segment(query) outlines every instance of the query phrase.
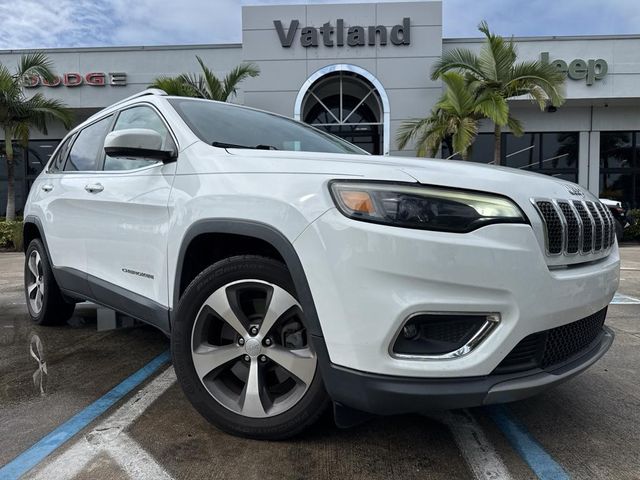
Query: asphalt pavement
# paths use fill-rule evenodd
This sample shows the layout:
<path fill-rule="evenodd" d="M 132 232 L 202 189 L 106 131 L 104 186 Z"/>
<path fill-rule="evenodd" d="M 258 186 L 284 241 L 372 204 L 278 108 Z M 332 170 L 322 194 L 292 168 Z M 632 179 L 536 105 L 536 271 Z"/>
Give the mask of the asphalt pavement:
<path fill-rule="evenodd" d="M 623 246 L 620 294 L 609 309 L 607 323 L 616 333 L 615 343 L 605 357 L 582 375 L 542 395 L 501 407 L 374 419 L 360 426 L 345 430 L 335 428 L 329 411 L 317 425 L 297 438 L 279 442 L 261 442 L 230 437 L 208 424 L 190 405 L 175 381 L 175 375 L 167 360 L 168 342 L 164 335 L 147 326 L 100 332 L 96 331 L 96 306 L 82 303 L 66 327 L 37 327 L 29 322 L 22 290 L 22 253 L 0 253 L 0 464 L 27 468 L 24 478 L 63 479 L 175 478 L 256 479 L 527 479 L 531 478 L 640 479 L 640 299 L 640 246 Z M 13 478 L 1 466 L 0 478 Z"/>

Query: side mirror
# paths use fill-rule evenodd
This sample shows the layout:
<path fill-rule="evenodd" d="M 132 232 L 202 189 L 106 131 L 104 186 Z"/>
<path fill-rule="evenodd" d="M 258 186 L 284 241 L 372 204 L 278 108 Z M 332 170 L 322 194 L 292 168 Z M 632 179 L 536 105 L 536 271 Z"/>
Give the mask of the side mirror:
<path fill-rule="evenodd" d="M 125 129 L 111 132 L 106 136 L 104 144 L 104 150 L 107 155 L 114 157 L 121 157 L 134 159 L 145 158 L 157 159 L 166 162 L 175 159 L 177 155 L 175 151 L 162 149 L 164 138 L 157 132 L 151 129 L 134 128 L 130 129 Z"/>

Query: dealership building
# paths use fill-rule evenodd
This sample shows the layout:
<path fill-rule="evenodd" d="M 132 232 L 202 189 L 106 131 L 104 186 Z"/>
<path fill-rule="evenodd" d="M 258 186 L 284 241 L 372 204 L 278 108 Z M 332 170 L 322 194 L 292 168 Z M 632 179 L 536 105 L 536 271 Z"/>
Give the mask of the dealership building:
<path fill-rule="evenodd" d="M 444 51 L 461 47 L 479 50 L 482 38 L 442 38 L 442 4 L 438 1 L 415 2 L 304 5 L 246 6 L 242 8 L 242 44 L 51 49 L 45 51 L 53 62 L 59 79 L 49 85 L 36 77 L 27 89 L 64 101 L 75 111 L 77 123 L 104 107 L 146 88 L 156 77 L 199 71 L 196 55 L 221 76 L 241 62 L 252 62 L 260 67 L 260 76 L 243 82 L 234 102 L 279 113 L 317 126 L 348 140 L 377 155 L 414 155 L 412 150 L 399 151 L 395 138 L 398 127 L 407 119 L 427 116 L 443 92 L 442 82 L 430 80 L 431 67 Z M 522 121 L 526 132 L 523 137 L 503 133 L 502 164 L 580 183 L 598 196 L 620 200 L 633 207 L 640 206 L 640 159 L 637 146 L 640 142 L 640 36 L 536 37 L 516 38 L 520 59 L 550 61 L 567 73 L 564 105 L 543 112 L 529 100 L 518 99 L 511 101 L 512 114 Z M 53 123 L 46 136 L 34 130 L 28 148 L 17 155 L 17 206 L 20 211 L 30 186 L 65 133 L 63 126 Z M 493 127 L 484 123 L 472 149 L 471 161 L 488 163 L 493 159 Z M 0 161 L 0 211 L 4 212 L 6 201 L 6 162 Z M 12 69 L 24 51 L 0 51 L 0 62 Z M 4 146 L 0 143 L 0 156 L 4 156 Z"/>

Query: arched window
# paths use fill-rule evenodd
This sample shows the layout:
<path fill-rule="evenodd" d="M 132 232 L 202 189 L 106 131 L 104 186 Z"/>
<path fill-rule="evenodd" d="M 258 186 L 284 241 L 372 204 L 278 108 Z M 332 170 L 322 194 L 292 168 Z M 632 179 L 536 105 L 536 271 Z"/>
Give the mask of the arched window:
<path fill-rule="evenodd" d="M 373 154 L 383 154 L 389 151 L 385 138 L 388 122 L 388 103 L 379 83 L 374 77 L 358 67 L 336 65 L 327 67 L 313 75 L 303 87 L 298 96 L 295 114 L 296 118 L 340 137 L 356 145 Z M 368 74 L 369 78 L 355 70 Z M 378 87 L 374 83 L 378 83 Z"/>

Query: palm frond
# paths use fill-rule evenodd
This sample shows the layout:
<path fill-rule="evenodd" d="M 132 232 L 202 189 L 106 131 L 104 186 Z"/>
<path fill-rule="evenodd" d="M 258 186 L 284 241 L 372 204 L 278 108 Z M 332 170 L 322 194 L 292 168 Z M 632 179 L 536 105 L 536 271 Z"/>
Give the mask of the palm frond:
<path fill-rule="evenodd" d="M 510 115 L 509 116 L 507 121 L 507 125 L 511 131 L 516 137 L 521 137 L 524 133 L 524 129 L 522 124 L 519 120 L 514 117 Z"/>
<path fill-rule="evenodd" d="M 148 87 L 153 88 L 157 88 L 165 91 L 168 95 L 190 97 L 198 97 L 197 93 L 190 83 L 186 82 L 183 78 L 179 77 L 162 76 L 155 79 L 153 83 Z"/>
<path fill-rule="evenodd" d="M 433 64 L 431 76 L 432 80 L 436 80 L 444 73 L 453 70 L 467 73 L 473 75 L 477 78 L 482 78 L 483 74 L 479 65 L 479 61 L 477 55 L 473 52 L 467 49 L 458 48 L 443 53 L 442 57 Z"/>
<path fill-rule="evenodd" d="M 502 126 L 507 124 L 509 113 L 509 107 L 505 98 L 497 92 L 489 90 L 486 90 L 478 96 L 475 107 L 476 111 L 484 117 L 489 119 L 495 123 Z"/>
<path fill-rule="evenodd" d="M 237 93 L 237 88 L 240 82 L 250 77 L 257 77 L 260 72 L 259 67 L 254 64 L 250 63 L 248 64 L 241 64 L 232 69 L 223 79 L 223 89 L 224 101 L 228 100 L 231 96 L 235 96 Z"/>
<path fill-rule="evenodd" d="M 413 119 L 403 122 L 398 129 L 396 133 L 396 141 L 400 150 L 404 149 L 411 140 L 421 133 L 421 131 L 425 129 L 432 120 L 433 113 L 432 116 L 419 119 Z"/>
<path fill-rule="evenodd" d="M 27 123 L 32 125 L 45 134 L 47 133 L 47 121 L 54 119 L 61 121 L 66 128 L 70 128 L 73 121 L 73 115 L 70 109 L 60 100 L 45 98 L 42 94 L 38 93 L 23 103 L 23 112 L 25 116 L 21 123 Z"/>
<path fill-rule="evenodd" d="M 206 98 L 211 100 L 226 101 L 224 94 L 224 88 L 222 82 L 217 77 L 212 70 L 207 67 L 199 56 L 195 56 L 202 70 L 204 87 L 206 92 Z"/>
<path fill-rule="evenodd" d="M 552 65 L 543 63 L 538 61 L 526 61 L 514 65 L 510 79 L 505 84 L 505 90 L 509 96 L 515 96 L 525 94 L 529 94 L 533 86 L 542 89 L 548 100 L 552 105 L 557 106 L 561 105 L 564 101 L 563 84 L 564 86 L 564 75 Z"/>
<path fill-rule="evenodd" d="M 27 78 L 34 75 L 38 75 L 48 82 L 53 82 L 55 75 L 53 71 L 53 62 L 42 52 L 33 52 L 22 55 L 18 63 L 18 67 L 16 73 L 16 77 L 23 81 Z"/>

